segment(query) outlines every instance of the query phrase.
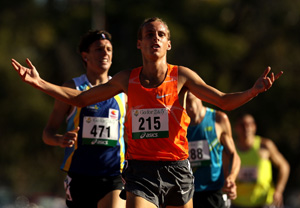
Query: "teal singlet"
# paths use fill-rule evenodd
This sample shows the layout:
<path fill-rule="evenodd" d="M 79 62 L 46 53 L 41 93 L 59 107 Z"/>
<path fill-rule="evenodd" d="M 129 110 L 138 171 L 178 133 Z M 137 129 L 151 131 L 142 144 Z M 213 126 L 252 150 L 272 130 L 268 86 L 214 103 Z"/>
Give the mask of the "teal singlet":
<path fill-rule="evenodd" d="M 205 116 L 201 122 L 201 123 L 195 126 L 188 126 L 187 136 L 189 143 L 189 159 L 191 163 L 193 170 L 195 178 L 195 192 L 206 191 L 214 191 L 219 190 L 223 187 L 224 183 L 224 177 L 222 165 L 222 159 L 223 145 L 219 141 L 217 137 L 215 126 L 215 121 L 216 113 L 215 109 L 207 108 Z"/>

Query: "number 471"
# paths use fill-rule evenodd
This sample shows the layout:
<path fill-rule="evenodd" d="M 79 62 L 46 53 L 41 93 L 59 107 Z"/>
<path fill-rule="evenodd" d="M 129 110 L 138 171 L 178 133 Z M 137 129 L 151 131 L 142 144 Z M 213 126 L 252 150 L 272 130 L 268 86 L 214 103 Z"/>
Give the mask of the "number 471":
<path fill-rule="evenodd" d="M 90 132 L 95 137 L 101 138 L 105 132 L 106 129 L 107 138 L 111 137 L 110 136 L 110 128 L 109 126 L 105 128 L 105 126 L 103 125 L 94 125 Z"/>

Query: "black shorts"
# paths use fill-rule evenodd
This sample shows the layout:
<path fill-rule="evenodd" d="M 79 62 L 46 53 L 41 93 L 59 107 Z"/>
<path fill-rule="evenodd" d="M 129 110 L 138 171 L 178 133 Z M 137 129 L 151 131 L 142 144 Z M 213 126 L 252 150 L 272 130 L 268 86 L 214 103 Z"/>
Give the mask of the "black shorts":
<path fill-rule="evenodd" d="M 223 193 L 220 189 L 219 191 L 211 191 L 195 192 L 193 198 L 193 207 L 196 208 L 225 208 L 225 202 L 223 198 Z"/>
<path fill-rule="evenodd" d="M 102 199 L 105 195 L 114 190 L 122 190 L 124 187 L 121 177 L 121 175 L 117 176 L 105 177 L 87 176 L 68 173 L 64 183 L 66 192 L 66 203 L 69 208 L 97 208 L 98 201 Z"/>
<path fill-rule="evenodd" d="M 194 177 L 188 160 L 180 161 L 145 161 L 129 160 L 128 165 L 123 171 L 122 175 L 126 182 L 124 190 L 141 197 L 153 203 L 158 207 L 175 206 L 181 206 L 185 204 L 192 198 L 194 191 Z"/>

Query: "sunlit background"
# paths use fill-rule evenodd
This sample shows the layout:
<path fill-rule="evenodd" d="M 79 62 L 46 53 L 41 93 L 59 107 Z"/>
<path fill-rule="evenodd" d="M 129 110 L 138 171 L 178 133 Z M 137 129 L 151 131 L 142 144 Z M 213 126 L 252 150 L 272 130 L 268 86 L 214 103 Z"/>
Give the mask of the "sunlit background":
<path fill-rule="evenodd" d="M 112 67 L 109 74 L 113 75 L 121 70 L 128 69 L 141 65 L 141 56 L 136 46 L 137 29 L 145 18 L 155 16 L 163 18 L 168 24 L 171 31 L 172 50 L 168 54 L 168 63 L 186 66 L 194 70 L 209 84 L 225 92 L 241 91 L 250 88 L 266 67 L 270 65 L 276 74 L 282 69 L 285 73 L 268 92 L 261 94 L 250 102 L 236 110 L 227 113 L 233 126 L 238 113 L 249 112 L 255 116 L 258 126 L 258 134 L 272 139 L 291 165 L 291 174 L 284 194 L 286 207 L 293 208 L 300 207 L 300 165 L 299 161 L 300 137 L 300 97 L 300 0 L 286 0 L 282 1 L 266 0 L 150 0 L 18 0 L 6 1 L 2 0 L 0 4 L 0 81 L 1 85 L 0 104 L 0 207 L 10 208 L 19 207 L 38 207 L 65 208 L 63 182 L 65 175 L 59 168 L 63 157 L 63 149 L 45 145 L 42 140 L 42 132 L 54 103 L 54 99 L 24 84 L 13 69 L 10 61 L 12 57 L 24 64 L 27 56 L 38 69 L 41 76 L 48 81 L 61 85 L 65 81 L 85 72 L 76 48 L 81 36 L 90 29 L 104 29 L 112 33 L 114 50 Z M 64 127 L 60 130 L 64 133 Z"/>

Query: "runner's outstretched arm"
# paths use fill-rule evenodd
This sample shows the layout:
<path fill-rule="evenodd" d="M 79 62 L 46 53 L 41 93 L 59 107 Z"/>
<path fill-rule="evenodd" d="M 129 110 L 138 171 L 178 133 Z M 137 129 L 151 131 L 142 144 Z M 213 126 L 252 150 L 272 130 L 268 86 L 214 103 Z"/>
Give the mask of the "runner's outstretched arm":
<path fill-rule="evenodd" d="M 12 64 L 13 68 L 17 71 L 23 81 L 28 84 L 36 88 L 57 99 L 72 105 L 76 106 L 81 107 L 85 106 L 108 99 L 119 93 L 123 92 L 127 93 L 127 86 L 126 82 L 129 76 L 128 71 L 119 72 L 119 74 L 115 75 L 110 81 L 104 84 L 94 87 L 87 91 L 78 91 L 78 90 L 62 86 L 55 85 L 42 79 L 34 66 L 29 59 L 25 59 L 29 68 L 23 66 L 18 62 L 12 58 Z"/>
<path fill-rule="evenodd" d="M 246 103 L 256 96 L 260 93 L 264 92 L 271 88 L 272 84 L 284 73 L 281 71 L 276 75 L 272 72 L 269 77 L 268 75 L 271 71 L 271 67 L 267 67 L 267 68 L 263 73 L 256 81 L 252 88 L 245 91 L 229 93 L 225 93 L 207 84 L 199 77 L 197 73 L 188 68 L 180 66 L 179 69 L 179 91 L 182 87 L 186 87 L 189 90 L 196 96 L 200 99 L 204 101 L 212 104 L 224 110 L 232 110 Z"/>

